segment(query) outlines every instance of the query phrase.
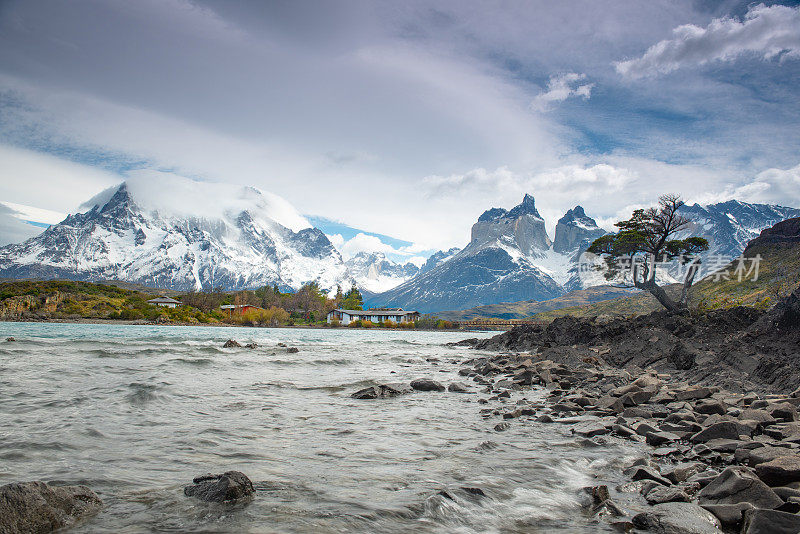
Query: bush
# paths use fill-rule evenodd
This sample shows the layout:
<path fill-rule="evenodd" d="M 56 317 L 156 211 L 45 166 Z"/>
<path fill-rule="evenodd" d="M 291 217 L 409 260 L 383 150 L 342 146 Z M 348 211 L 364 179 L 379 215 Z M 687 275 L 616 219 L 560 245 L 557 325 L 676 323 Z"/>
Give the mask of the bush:
<path fill-rule="evenodd" d="M 388 321 L 383 322 L 382 326 L 386 328 L 396 328 L 398 324 L 391 320 L 386 320 Z"/>
<path fill-rule="evenodd" d="M 414 329 L 415 327 L 415 323 L 413 322 L 407 321 L 409 322 L 402 322 L 398 324 L 398 327 L 402 329 Z"/>
<path fill-rule="evenodd" d="M 333 327 L 340 327 L 341 325 L 341 321 L 338 319 L 332 319 L 330 323 L 330 326 Z"/>

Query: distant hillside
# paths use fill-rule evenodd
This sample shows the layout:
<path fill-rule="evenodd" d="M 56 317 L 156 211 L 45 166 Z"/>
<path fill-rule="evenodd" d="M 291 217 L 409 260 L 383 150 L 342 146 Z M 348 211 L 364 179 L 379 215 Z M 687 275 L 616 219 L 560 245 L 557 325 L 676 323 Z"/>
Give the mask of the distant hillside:
<path fill-rule="evenodd" d="M 446 311 L 435 314 L 445 320 L 456 321 L 462 321 L 483 318 L 516 319 L 523 319 L 542 312 L 570 307 L 582 306 L 596 302 L 630 296 L 635 290 L 604 285 L 569 292 L 565 295 L 545 301 L 526 301 L 485 305 L 459 311 Z"/>
<path fill-rule="evenodd" d="M 690 306 L 698 310 L 704 310 L 744 305 L 768 307 L 779 298 L 789 294 L 800 285 L 800 218 L 793 218 L 779 223 L 763 231 L 759 237 L 750 241 L 743 254 L 747 259 L 761 255 L 758 277 L 755 281 L 749 278 L 740 281 L 733 274 L 738 262 L 732 262 L 718 272 L 727 272 L 731 274 L 726 281 L 722 276 L 718 281 L 713 274 L 694 285 L 690 293 Z M 606 315 L 635 315 L 644 314 L 662 308 L 649 293 L 640 293 L 633 296 L 604 301 L 586 305 L 561 308 L 537 313 L 533 319 L 548 321 L 560 316 L 569 315 L 583 317 Z M 678 297 L 680 290 L 680 283 L 668 287 L 668 292 Z M 752 266 L 748 260 L 746 267 Z"/>

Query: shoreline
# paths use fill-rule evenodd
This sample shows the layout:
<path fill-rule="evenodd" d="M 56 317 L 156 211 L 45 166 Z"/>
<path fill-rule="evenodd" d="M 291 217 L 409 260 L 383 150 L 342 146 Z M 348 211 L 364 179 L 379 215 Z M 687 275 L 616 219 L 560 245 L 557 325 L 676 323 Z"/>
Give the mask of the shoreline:
<path fill-rule="evenodd" d="M 568 365 L 544 358 L 541 353 L 500 352 L 492 356 L 467 359 L 458 373 L 480 385 L 485 396 L 478 399 L 484 419 L 496 421 L 495 432 L 502 433 L 514 423 L 524 424 L 567 425 L 581 446 L 604 447 L 610 439 L 626 440 L 642 445 L 643 456 L 621 471 L 630 483 L 615 485 L 600 479 L 580 496 L 585 513 L 625 533 L 635 528 L 660 532 L 714 533 L 763 531 L 748 529 L 750 525 L 760 525 L 775 521 L 789 521 L 800 526 L 800 501 L 789 498 L 800 494 L 800 428 L 797 413 L 800 402 L 800 390 L 784 395 L 758 395 L 754 393 L 736 393 L 719 388 L 688 384 L 685 380 L 651 369 L 610 366 L 588 353 L 582 366 Z M 543 402 L 514 402 L 510 392 L 545 391 Z M 735 484 L 747 484 L 757 492 L 725 494 Z M 676 530 L 658 530 L 667 524 Z"/>
<path fill-rule="evenodd" d="M 267 326 L 252 326 L 229 323 L 204 323 L 160 322 L 137 320 L 80 318 L 64 319 L 59 318 L 41 319 L 25 318 L 27 319 L 0 319 L 0 323 L 35 323 L 58 324 L 87 324 L 133 326 L 159 326 L 170 327 L 175 326 L 198 327 L 223 327 L 269 329 L 297 329 L 341 331 L 395 331 L 418 332 L 460 332 L 464 333 L 475 332 L 487 332 L 491 330 L 464 329 L 445 329 L 389 328 L 376 326 L 372 327 L 336 327 L 317 325 L 289 325 Z"/>

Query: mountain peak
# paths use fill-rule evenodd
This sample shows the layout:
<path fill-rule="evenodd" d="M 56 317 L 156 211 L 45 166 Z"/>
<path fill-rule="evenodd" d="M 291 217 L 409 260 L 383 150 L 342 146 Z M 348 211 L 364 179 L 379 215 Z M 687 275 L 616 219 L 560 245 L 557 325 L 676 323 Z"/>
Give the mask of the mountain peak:
<path fill-rule="evenodd" d="M 535 200 L 533 196 L 529 194 L 525 194 L 521 203 L 508 212 L 508 216 L 512 218 L 516 218 L 523 215 L 532 215 L 538 218 L 542 218 L 538 212 L 535 205 Z"/>

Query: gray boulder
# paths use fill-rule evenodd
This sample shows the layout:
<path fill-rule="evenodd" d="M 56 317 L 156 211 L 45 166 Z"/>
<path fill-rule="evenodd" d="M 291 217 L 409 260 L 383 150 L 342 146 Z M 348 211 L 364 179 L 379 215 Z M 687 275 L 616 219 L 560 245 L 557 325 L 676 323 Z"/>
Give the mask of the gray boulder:
<path fill-rule="evenodd" d="M 735 504 L 704 504 L 702 507 L 714 514 L 719 520 L 724 527 L 733 528 L 739 526 L 743 521 L 743 515 L 745 511 L 754 509 L 753 505 L 749 503 L 739 503 Z"/>
<path fill-rule="evenodd" d="M 235 340 L 231 339 L 229 339 L 223 344 L 223 348 L 237 348 L 241 347 L 241 344 Z"/>
<path fill-rule="evenodd" d="M 722 421 L 713 424 L 701 431 L 691 436 L 691 441 L 695 443 L 702 443 L 714 439 L 730 439 L 734 440 L 738 439 L 741 434 L 750 435 L 750 429 L 738 422 L 732 421 Z"/>
<path fill-rule="evenodd" d="M 445 391 L 445 386 L 438 382 L 434 380 L 430 379 L 417 379 L 410 383 L 411 387 L 415 390 L 422 391 Z"/>
<path fill-rule="evenodd" d="M 646 493 L 645 497 L 648 503 L 653 504 L 658 504 L 672 502 L 689 502 L 690 500 L 689 496 L 682 490 L 676 487 L 667 487 L 658 485 Z"/>
<path fill-rule="evenodd" d="M 409 392 L 411 390 L 408 387 L 400 384 L 380 384 L 380 385 L 368 387 L 351 394 L 351 397 L 357 399 L 366 399 L 389 398 L 398 396 Z"/>
<path fill-rule="evenodd" d="M 772 510 L 755 509 L 745 511 L 744 516 L 744 524 L 741 532 L 744 534 L 798 534 L 800 531 L 800 515 Z"/>
<path fill-rule="evenodd" d="M 209 502 L 232 502 L 252 495 L 255 491 L 252 483 L 248 477 L 239 471 L 229 471 L 222 474 L 211 474 L 195 477 L 192 484 L 185 487 L 184 492 L 185 496 L 195 497 L 201 500 Z"/>
<path fill-rule="evenodd" d="M 788 455 L 779 457 L 767 462 L 757 465 L 755 469 L 758 476 L 765 484 L 772 486 L 780 486 L 800 481 L 800 456 L 796 455 Z"/>
<path fill-rule="evenodd" d="M 460 382 L 451 382 L 448 387 L 448 391 L 452 392 L 461 393 L 468 393 L 471 391 L 469 387 L 464 384 Z"/>
<path fill-rule="evenodd" d="M 746 468 L 737 466 L 727 468 L 718 476 L 698 493 L 699 504 L 735 504 L 745 502 L 759 508 L 773 509 L 783 504 L 782 500 L 763 482 L 753 473 Z"/>
<path fill-rule="evenodd" d="M 720 523 L 714 515 L 696 504 L 677 502 L 657 504 L 650 510 L 635 515 L 631 520 L 636 528 L 659 534 L 722 534 Z"/>
<path fill-rule="evenodd" d="M 0 533 L 45 533 L 72 526 L 79 521 L 97 513 L 102 508 L 102 501 L 95 493 L 85 486 L 53 486 L 38 482 L 11 483 L 0 487 Z"/>

